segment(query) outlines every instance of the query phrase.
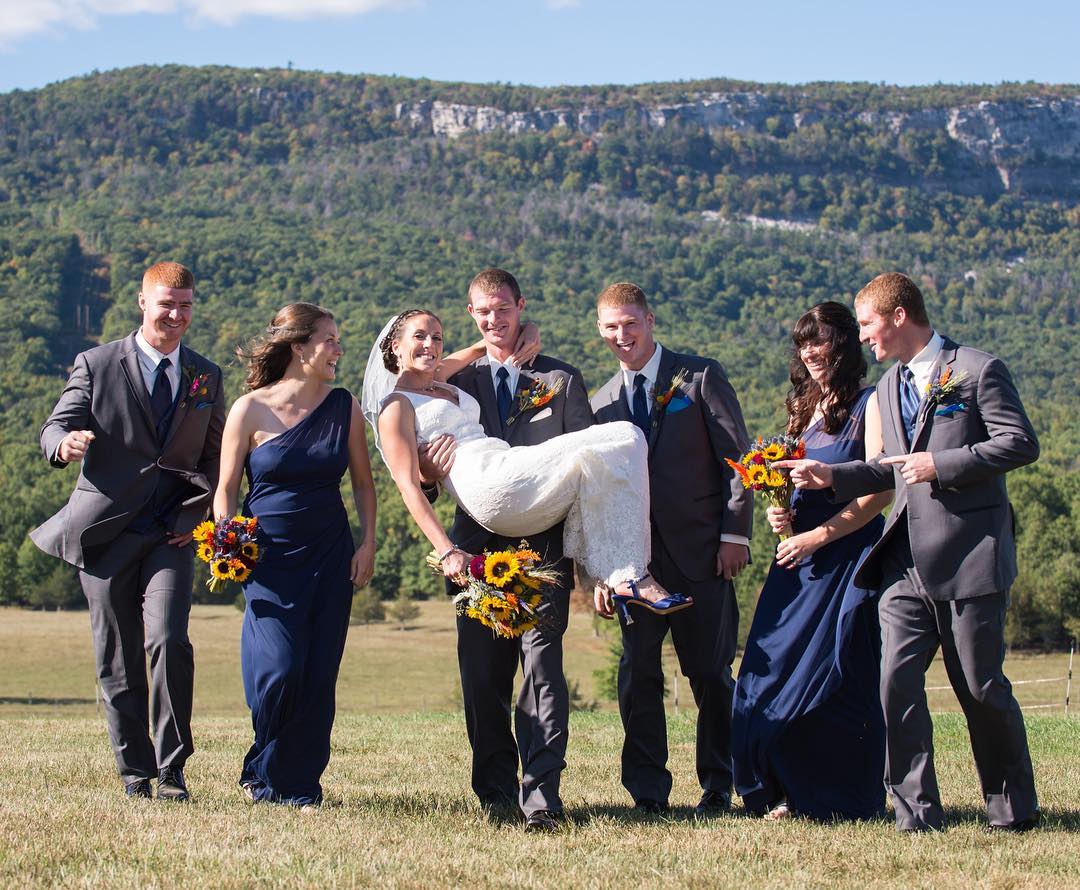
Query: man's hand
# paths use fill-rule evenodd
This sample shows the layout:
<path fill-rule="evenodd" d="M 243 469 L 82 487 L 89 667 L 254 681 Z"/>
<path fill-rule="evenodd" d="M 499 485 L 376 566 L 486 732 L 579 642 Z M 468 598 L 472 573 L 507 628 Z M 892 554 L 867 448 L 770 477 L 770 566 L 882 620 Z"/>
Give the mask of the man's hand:
<path fill-rule="evenodd" d="M 614 610 L 611 595 L 611 590 L 606 584 L 598 583 L 594 586 L 594 604 L 596 611 L 600 617 L 610 620 L 614 617 Z"/>
<path fill-rule="evenodd" d="M 87 430 L 71 431 L 62 439 L 57 451 L 57 457 L 67 463 L 77 462 L 82 460 L 95 437 L 94 432 Z"/>
<path fill-rule="evenodd" d="M 749 557 L 749 548 L 742 544 L 730 542 L 721 542 L 717 555 L 717 575 L 722 577 L 726 580 L 734 580 L 747 564 Z"/>
<path fill-rule="evenodd" d="M 419 446 L 418 451 L 419 470 L 422 483 L 426 486 L 434 485 L 446 477 L 453 466 L 456 449 L 456 440 L 453 436 L 446 434 L 440 434 L 427 443 Z"/>
<path fill-rule="evenodd" d="M 827 464 L 814 460 L 805 460 L 784 460 L 775 462 L 770 465 L 774 468 L 788 470 L 791 479 L 796 488 L 816 490 L 832 487 L 833 477 L 832 468 Z"/>
<path fill-rule="evenodd" d="M 511 363 L 520 368 L 532 361 L 540 353 L 541 347 L 540 331 L 537 324 L 533 322 L 527 322 L 522 328 L 514 352 L 510 357 Z"/>
<path fill-rule="evenodd" d="M 936 468 L 932 454 L 928 452 L 916 452 L 908 454 L 883 458 L 879 461 L 882 465 L 899 467 L 899 471 L 906 484 L 910 485 L 920 483 L 931 482 L 937 478 Z"/>
<path fill-rule="evenodd" d="M 181 534 L 171 534 L 168 539 L 168 544 L 179 547 L 185 547 L 189 545 L 193 539 L 193 536 L 192 532 Z"/>

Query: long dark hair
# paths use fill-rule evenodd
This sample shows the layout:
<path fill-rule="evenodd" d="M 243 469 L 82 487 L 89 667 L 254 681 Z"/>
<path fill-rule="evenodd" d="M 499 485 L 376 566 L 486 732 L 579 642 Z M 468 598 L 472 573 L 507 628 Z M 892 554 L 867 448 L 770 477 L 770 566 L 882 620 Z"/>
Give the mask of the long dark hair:
<path fill-rule="evenodd" d="M 307 343 L 314 333 L 317 325 L 322 319 L 334 319 L 333 313 L 312 303 L 298 302 L 284 306 L 277 312 L 264 334 L 253 338 L 246 347 L 239 347 L 236 351 L 238 358 L 247 365 L 248 371 L 245 386 L 249 391 L 264 387 L 282 378 L 293 356 L 292 344 Z"/>
<path fill-rule="evenodd" d="M 837 433 L 847 421 L 867 370 L 867 363 L 860 344 L 858 325 L 852 312 L 844 305 L 834 301 L 826 301 L 814 306 L 797 321 L 791 335 L 793 351 L 789 367 L 789 376 L 792 386 L 786 400 L 786 408 L 789 416 L 787 431 L 789 435 L 802 435 L 826 392 L 830 395 L 823 409 L 823 425 L 826 432 Z M 806 345 L 824 345 L 826 349 L 825 363 L 827 367 L 823 386 L 819 386 L 811 377 L 798 352 Z"/>

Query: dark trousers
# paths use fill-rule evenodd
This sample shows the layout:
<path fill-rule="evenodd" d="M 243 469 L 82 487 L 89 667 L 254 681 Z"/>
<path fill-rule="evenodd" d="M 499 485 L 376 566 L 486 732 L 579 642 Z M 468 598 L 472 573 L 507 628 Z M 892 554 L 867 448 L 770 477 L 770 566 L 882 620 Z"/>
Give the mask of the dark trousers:
<path fill-rule="evenodd" d="M 883 590 L 879 606 L 882 641 L 881 699 L 886 721 L 887 748 L 885 782 L 894 805 L 899 829 L 941 829 L 943 816 L 933 758 L 933 729 L 925 693 L 925 672 L 940 647 L 949 680 L 965 714 L 974 757 L 991 825 L 1006 825 L 1032 818 L 1038 806 L 1022 714 L 1002 669 L 1005 651 L 1003 634 L 1007 596 L 1003 591 L 954 601 L 934 601 L 926 594 L 915 570 L 906 532 L 899 532 L 885 556 Z"/>
<path fill-rule="evenodd" d="M 156 776 L 159 769 L 168 766 L 181 767 L 194 750 L 190 726 L 194 675 L 193 650 L 187 635 L 194 573 L 192 549 L 170 545 L 163 531 L 144 534 L 125 532 L 101 550 L 80 573 L 80 582 L 88 602 L 99 684 L 101 688 L 108 730 L 119 773 L 125 781 Z M 149 685 L 147 678 L 147 656 L 149 660 Z"/>
<path fill-rule="evenodd" d="M 516 640 L 501 639 L 474 619 L 458 616 L 458 656 L 467 734 L 472 751 L 471 786 L 482 804 L 489 805 L 517 803 L 527 816 L 539 810 L 561 812 L 563 807 L 559 791 L 568 738 L 569 696 L 563 668 L 562 640 L 568 621 L 569 589 L 563 588 L 546 593 L 540 625 Z M 520 664 L 522 678 L 511 725 L 513 685 Z M 521 770 L 520 785 L 518 779 L 519 762 Z"/>
<path fill-rule="evenodd" d="M 731 719 L 734 684 L 731 668 L 737 648 L 738 611 L 733 584 L 719 577 L 702 582 L 690 582 L 674 565 L 654 536 L 652 574 L 667 590 L 692 595 L 695 605 L 669 616 L 657 615 L 640 606 L 630 605 L 632 624 L 627 625 L 621 615 L 623 651 L 618 674 L 619 707 L 625 733 L 621 762 L 623 784 L 635 801 L 652 800 L 667 803 L 673 779 L 666 765 L 668 755 L 661 647 L 670 629 L 681 671 L 688 679 L 698 710 L 696 749 L 697 778 L 705 791 L 732 792 Z"/>

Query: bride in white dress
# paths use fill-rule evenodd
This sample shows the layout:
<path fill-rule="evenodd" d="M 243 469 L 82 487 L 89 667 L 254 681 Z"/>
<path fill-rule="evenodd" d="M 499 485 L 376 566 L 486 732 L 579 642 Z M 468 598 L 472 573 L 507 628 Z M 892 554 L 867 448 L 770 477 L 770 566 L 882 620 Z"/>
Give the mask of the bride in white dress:
<path fill-rule="evenodd" d="M 537 445 L 512 447 L 500 438 L 487 436 L 480 423 L 480 406 L 471 395 L 443 381 L 467 363 L 463 352 L 442 360 L 442 324 L 434 314 L 412 309 L 389 321 L 372 350 L 364 379 L 362 408 L 376 435 L 376 443 L 414 520 L 440 556 L 440 565 L 446 577 L 464 577 L 470 556 L 452 543 L 421 489 L 417 448 L 440 434 L 451 434 L 457 441 L 455 460 L 444 485 L 461 508 L 483 527 L 501 536 L 527 538 L 564 520 L 564 551 L 591 576 L 610 586 L 624 610 L 628 602 L 667 614 L 693 604 L 689 597 L 669 593 L 648 574 L 650 543 L 648 452 L 644 437 L 632 422 L 612 422 L 561 435 Z"/>

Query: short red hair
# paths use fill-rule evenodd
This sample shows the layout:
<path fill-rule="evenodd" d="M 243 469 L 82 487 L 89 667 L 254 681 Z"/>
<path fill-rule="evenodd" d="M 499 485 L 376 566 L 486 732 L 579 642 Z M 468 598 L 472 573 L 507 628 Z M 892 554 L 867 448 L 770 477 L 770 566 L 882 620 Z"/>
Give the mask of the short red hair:
<path fill-rule="evenodd" d="M 194 289 L 194 276 L 190 269 L 176 262 L 160 262 L 147 269 L 142 280 L 142 290 L 145 292 L 157 285 L 172 289 Z"/>

